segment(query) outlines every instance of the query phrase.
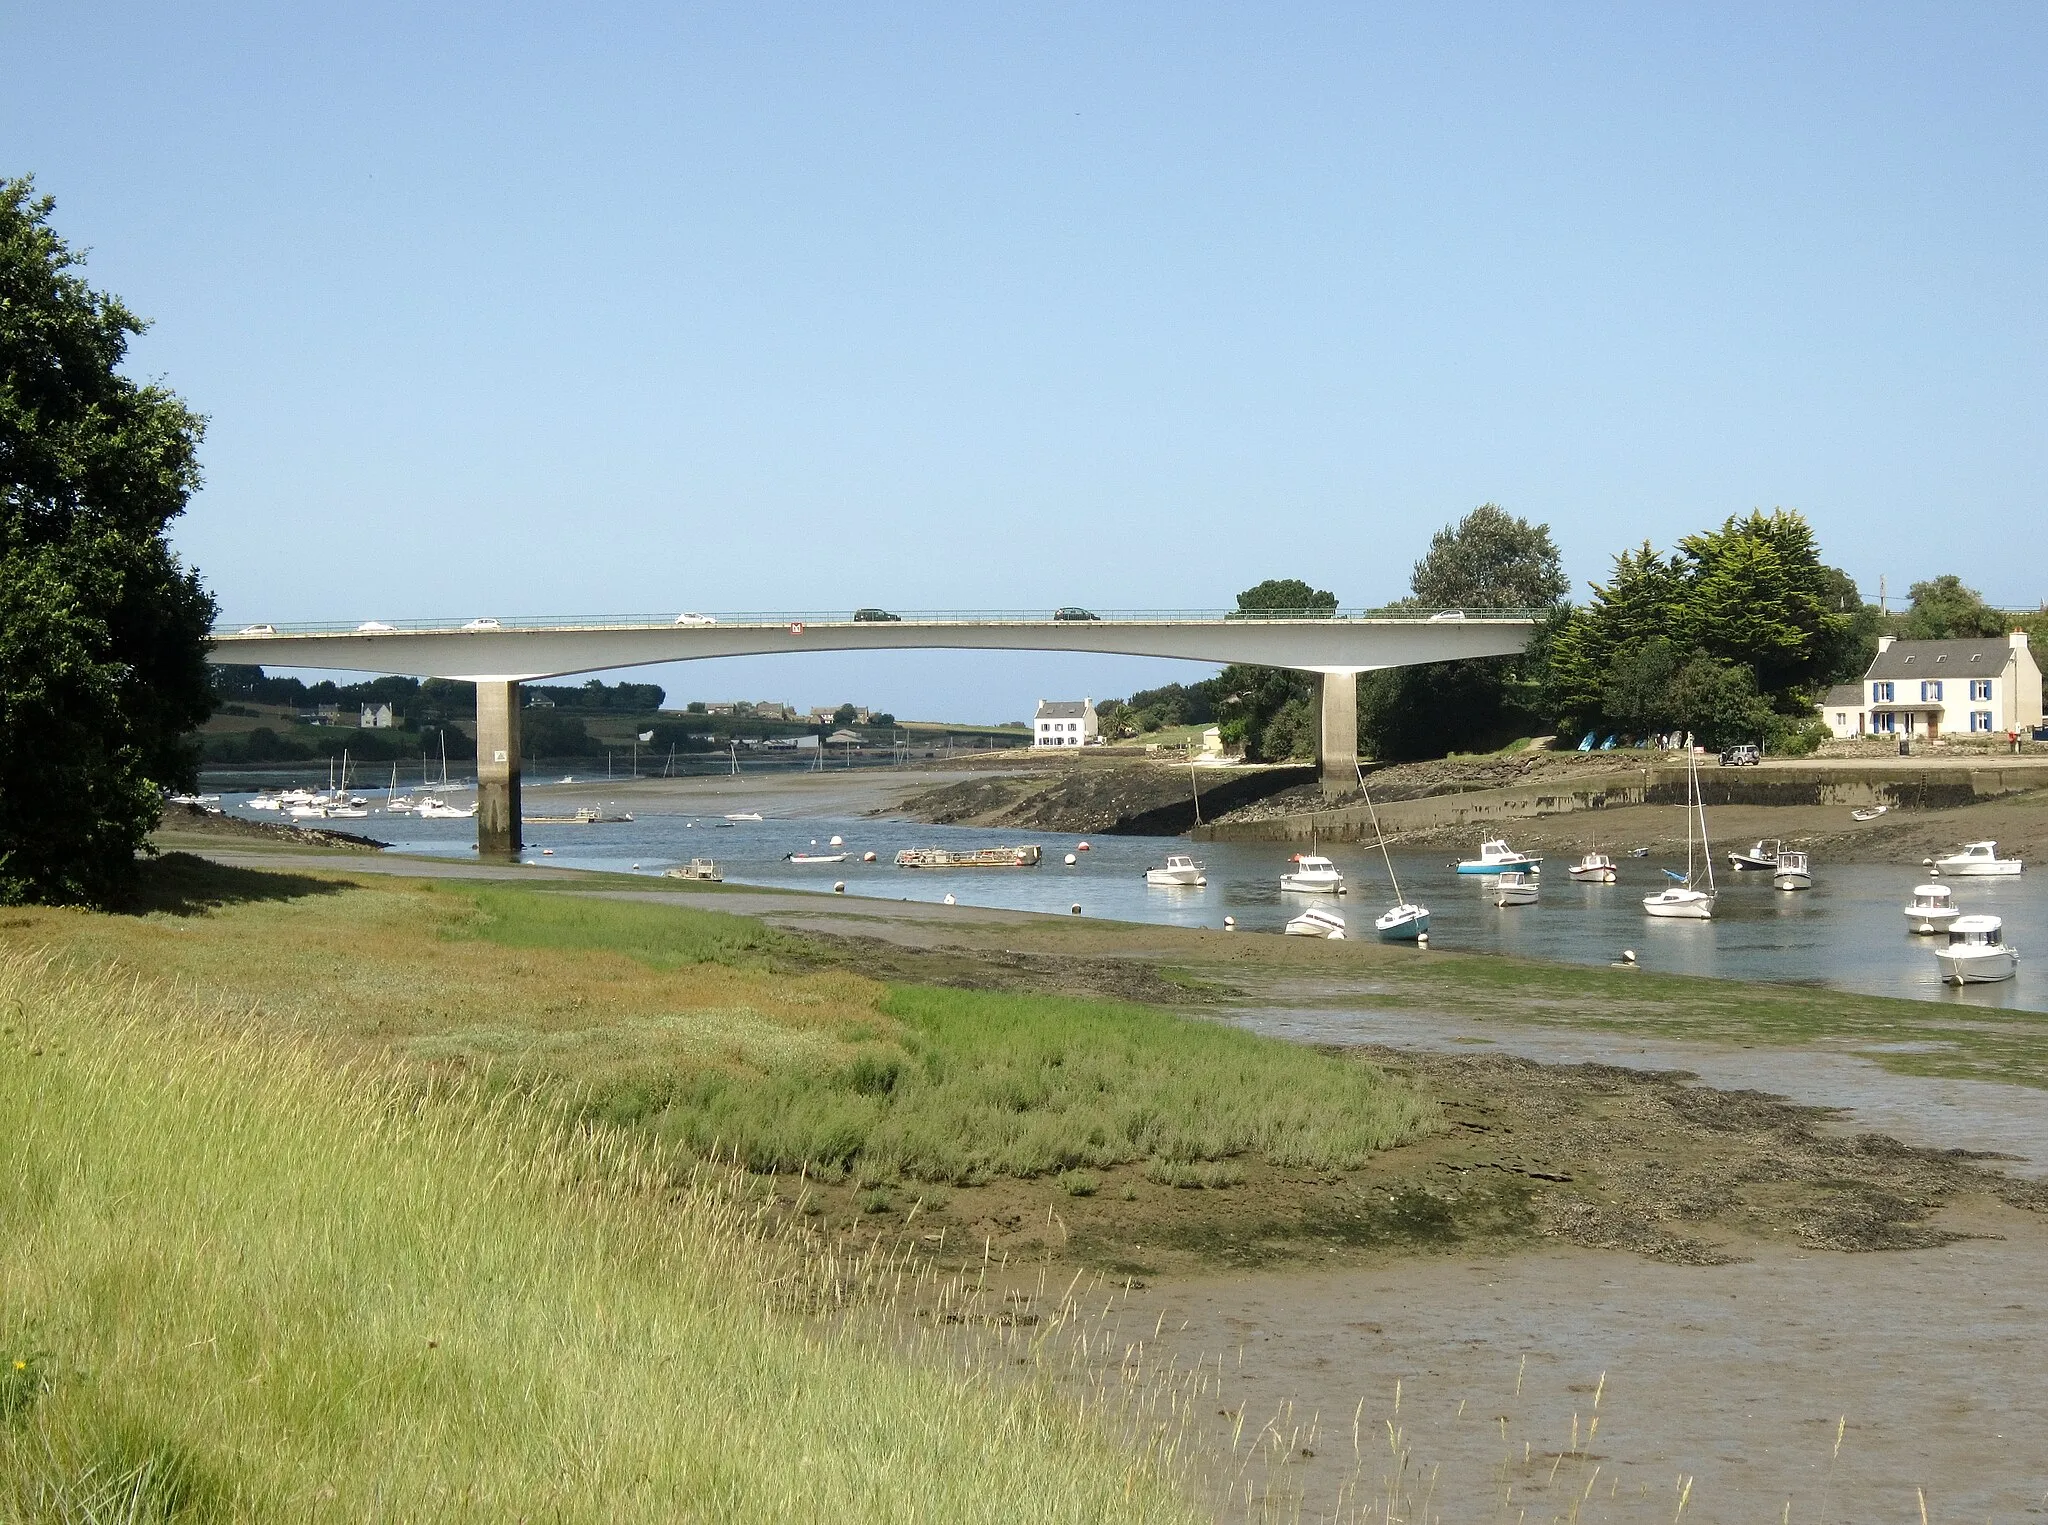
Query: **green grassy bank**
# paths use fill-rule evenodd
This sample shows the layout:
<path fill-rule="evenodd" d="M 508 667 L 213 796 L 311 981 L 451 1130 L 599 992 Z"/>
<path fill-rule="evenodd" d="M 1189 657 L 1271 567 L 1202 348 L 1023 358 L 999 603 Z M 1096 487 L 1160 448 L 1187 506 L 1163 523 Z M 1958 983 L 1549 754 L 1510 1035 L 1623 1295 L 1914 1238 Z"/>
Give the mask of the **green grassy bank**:
<path fill-rule="evenodd" d="M 434 1087 L 378 1063 L 336 1067 L 332 1053 L 251 1018 L 234 991 L 225 1009 L 110 976 L 74 947 L 61 968 L 17 951 L 0 964 L 0 1520 L 141 1520 L 1179 1520 L 1191 1511 L 1145 1459 L 1117 1450 L 1030 1384 L 995 1386 L 819 1329 L 788 1308 L 813 1282 L 801 1249 L 768 1229 L 718 1171 L 670 1176 L 606 1130 L 578 1132 L 516 1098 L 481 1099 L 476 1087 Z M 151 923 L 77 919 L 72 930 L 132 937 Z"/>

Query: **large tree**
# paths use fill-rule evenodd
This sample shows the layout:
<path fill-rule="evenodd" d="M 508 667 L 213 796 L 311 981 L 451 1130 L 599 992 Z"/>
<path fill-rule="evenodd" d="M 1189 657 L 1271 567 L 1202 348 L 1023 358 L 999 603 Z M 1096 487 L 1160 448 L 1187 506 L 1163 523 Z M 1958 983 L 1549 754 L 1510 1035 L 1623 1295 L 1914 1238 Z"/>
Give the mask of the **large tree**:
<path fill-rule="evenodd" d="M 1912 584 L 1909 590 L 1910 606 L 1898 620 L 1897 633 L 1903 639 L 1987 638 L 2004 634 L 2009 625 L 2005 616 L 1985 604 L 1980 592 L 1967 586 L 1953 573 Z"/>
<path fill-rule="evenodd" d="M 1497 745 L 1526 726 L 1535 689 L 1532 658 L 1475 659 L 1372 672 L 1358 680 L 1361 742 L 1376 757 L 1397 761 Z M 1568 586 L 1547 524 L 1532 524 L 1487 502 L 1438 532 L 1412 572 L 1408 607 L 1446 609 L 1550 609 L 1560 602 Z M 1538 638 L 1547 639 L 1547 623 Z"/>
<path fill-rule="evenodd" d="M 170 391 L 120 374 L 129 340 L 146 326 L 114 296 L 92 290 L 78 272 L 81 261 L 51 227 L 52 201 L 22 179 L 0 181 L 0 901 L 108 904 L 132 884 L 136 854 L 159 819 L 163 789 L 191 785 L 198 755 L 183 738 L 212 711 L 204 647 L 216 608 L 196 576 L 170 551 L 164 532 L 199 483 L 196 452 L 204 422 Z"/>

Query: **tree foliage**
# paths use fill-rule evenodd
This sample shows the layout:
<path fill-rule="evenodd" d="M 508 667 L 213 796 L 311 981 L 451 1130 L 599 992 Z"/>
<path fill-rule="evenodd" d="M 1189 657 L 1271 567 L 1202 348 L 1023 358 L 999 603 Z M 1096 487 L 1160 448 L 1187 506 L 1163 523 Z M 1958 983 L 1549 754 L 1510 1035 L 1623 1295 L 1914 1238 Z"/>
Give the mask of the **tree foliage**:
<path fill-rule="evenodd" d="M 1813 693 L 1857 658 L 1861 637 L 1854 584 L 1841 571 L 1822 565 L 1811 529 L 1796 512 L 1777 510 L 1727 520 L 1719 529 L 1688 536 L 1668 558 L 1646 543 L 1616 557 L 1609 582 L 1594 587 L 1591 605 L 1571 612 L 1554 633 L 1544 675 L 1545 704 L 1567 732 L 1588 729 L 1635 736 L 1685 729 L 1710 746 L 1768 739 L 1808 721 Z"/>
<path fill-rule="evenodd" d="M 1478 659 L 1383 670 L 1362 675 L 1359 682 L 1360 745 L 1373 756 L 1394 761 L 1439 756 L 1451 751 L 1491 748 L 1524 729 L 1537 686 L 1530 674 L 1541 665 L 1528 656 Z M 1408 606 L 1424 608 L 1501 608 L 1546 609 L 1558 604 L 1568 585 L 1547 524 L 1531 524 L 1488 502 L 1438 532 L 1413 570 Z"/>
<path fill-rule="evenodd" d="M 129 339 L 145 327 L 116 297 L 92 290 L 78 272 L 80 261 L 50 225 L 54 204 L 23 179 L 0 181 L 0 900 L 107 904 L 133 882 L 135 855 L 160 817 L 162 789 L 192 784 L 197 755 L 183 737 L 212 711 L 204 645 L 216 609 L 197 578 L 171 551 L 163 534 L 200 482 L 196 452 L 204 422 L 170 391 L 120 374 Z"/>
<path fill-rule="evenodd" d="M 1897 622 L 1896 633 L 1900 638 L 1915 640 L 1989 638 L 2005 634 L 2008 617 L 1986 605 L 1980 594 L 1951 573 L 1910 585 L 1909 606 Z"/>
<path fill-rule="evenodd" d="M 1244 615 L 1263 613 L 1287 613 L 1320 617 L 1332 617 L 1339 606 L 1335 593 L 1316 589 L 1304 580 L 1290 579 L 1268 579 L 1237 595 L 1237 614 Z"/>

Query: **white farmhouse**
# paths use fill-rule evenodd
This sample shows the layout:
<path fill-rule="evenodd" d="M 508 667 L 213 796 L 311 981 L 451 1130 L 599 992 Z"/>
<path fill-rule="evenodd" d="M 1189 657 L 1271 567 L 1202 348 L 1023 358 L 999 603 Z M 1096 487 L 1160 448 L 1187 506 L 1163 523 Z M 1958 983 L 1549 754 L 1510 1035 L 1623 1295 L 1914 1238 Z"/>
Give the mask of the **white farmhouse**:
<path fill-rule="evenodd" d="M 1994 735 L 2026 731 L 2042 722 L 2041 676 L 2024 631 L 2015 631 L 2005 638 L 1905 642 L 1884 636 L 1861 684 L 1834 687 L 1819 705 L 1819 714 L 1836 737 L 1937 735 L 1947 733 Z"/>
<path fill-rule="evenodd" d="M 394 727 L 395 719 L 393 708 L 388 702 L 366 702 L 361 705 L 359 727 L 363 729 L 387 729 Z"/>
<path fill-rule="evenodd" d="M 1078 701 L 1039 701 L 1036 712 L 1033 745 L 1035 749 L 1099 744 L 1098 716 L 1091 698 Z"/>

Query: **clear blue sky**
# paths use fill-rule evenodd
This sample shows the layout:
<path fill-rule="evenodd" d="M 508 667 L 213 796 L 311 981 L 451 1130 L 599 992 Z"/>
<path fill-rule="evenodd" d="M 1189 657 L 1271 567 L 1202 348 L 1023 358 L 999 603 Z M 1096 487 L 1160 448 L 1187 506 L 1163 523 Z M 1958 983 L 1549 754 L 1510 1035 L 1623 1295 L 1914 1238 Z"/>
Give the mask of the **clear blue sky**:
<path fill-rule="evenodd" d="M 2047 9 L 2037 5 L 781 5 L 556 7 L 94 5 L 0 10 L 0 173 L 35 172 L 95 279 L 156 321 L 134 358 L 210 416 L 205 488 L 176 535 L 233 620 L 940 605 L 1218 606 L 1260 577 L 1299 574 L 1355 603 L 1395 597 L 1432 531 L 1486 499 L 1551 525 L 1580 584 L 1645 536 L 1660 544 L 1751 506 L 1796 506 L 1866 590 L 1953 570 L 2001 604 L 2048 598 L 2042 532 Z M 1112 692 L 1198 670 L 1133 660 L 909 655 L 660 668 L 672 696 L 861 700 L 906 715 L 1015 719 L 1040 695 Z"/>

